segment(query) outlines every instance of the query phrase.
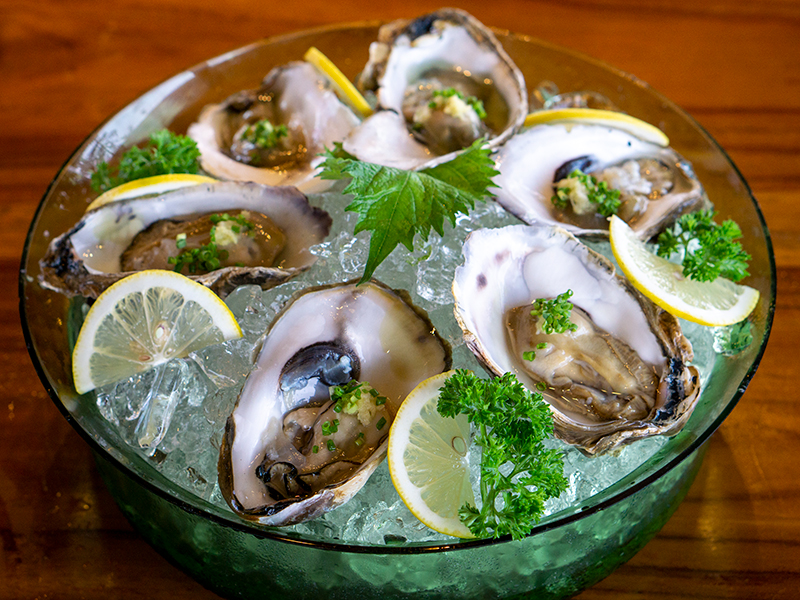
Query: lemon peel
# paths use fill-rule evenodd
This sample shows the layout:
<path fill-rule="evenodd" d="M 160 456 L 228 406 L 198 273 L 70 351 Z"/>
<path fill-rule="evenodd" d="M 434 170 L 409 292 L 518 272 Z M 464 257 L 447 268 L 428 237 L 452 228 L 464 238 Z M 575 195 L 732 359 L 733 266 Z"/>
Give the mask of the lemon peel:
<path fill-rule="evenodd" d="M 605 110 L 584 108 L 561 108 L 531 112 L 526 118 L 524 125 L 526 127 L 547 123 L 566 122 L 607 125 L 627 132 L 643 140 L 665 147 L 669 146 L 669 138 L 659 129 L 653 125 L 637 118 L 621 112 Z"/>
<path fill-rule="evenodd" d="M 365 118 L 372 114 L 373 110 L 363 96 L 352 83 L 335 65 L 331 60 L 315 47 L 311 46 L 304 55 L 304 60 L 310 63 L 323 73 L 330 81 L 334 88 L 338 96 L 363 118 Z"/>

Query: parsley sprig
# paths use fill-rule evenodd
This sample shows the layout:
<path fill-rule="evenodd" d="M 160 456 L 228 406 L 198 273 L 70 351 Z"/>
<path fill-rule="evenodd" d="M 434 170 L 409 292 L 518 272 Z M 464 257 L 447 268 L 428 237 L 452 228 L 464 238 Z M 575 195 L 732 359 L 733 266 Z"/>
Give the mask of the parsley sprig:
<path fill-rule="evenodd" d="M 326 151 L 320 178 L 325 179 L 351 179 L 344 192 L 355 197 L 345 210 L 360 213 L 354 232 L 371 231 L 368 257 L 360 283 L 368 281 L 378 266 L 400 242 L 412 251 L 415 235 L 427 240 L 431 229 L 444 236 L 443 226 L 445 217 L 454 226 L 457 213 L 466 213 L 487 196 L 493 196 L 487 189 L 493 185 L 492 178 L 498 173 L 481 138 L 451 161 L 418 171 L 409 171 L 360 161 L 343 150 L 341 143 Z"/>
<path fill-rule="evenodd" d="M 542 329 L 546 334 L 559 333 L 563 333 L 567 331 L 576 331 L 578 326 L 570 320 L 571 311 L 574 305 L 568 299 L 574 294 L 570 288 L 568 290 L 552 299 L 538 298 L 532 304 L 531 315 L 542 319 Z"/>
<path fill-rule="evenodd" d="M 609 188 L 608 183 L 604 181 L 599 182 L 594 176 L 584 173 L 578 169 L 574 169 L 567 178 L 578 180 L 579 184 L 585 189 L 589 202 L 596 205 L 596 211 L 604 217 L 609 217 L 617 213 L 621 203 L 619 190 Z M 571 188 L 565 186 L 557 188 L 556 193 L 551 199 L 552 203 L 560 209 L 565 209 L 570 202 Z"/>
<path fill-rule="evenodd" d="M 444 417 L 454 417 L 458 414 L 465 414 L 477 430 L 474 442 L 482 448 L 481 468 L 481 509 L 465 504 L 459 511 L 460 518 L 476 537 L 498 537 L 510 534 L 514 540 L 526 536 L 543 515 L 545 499 L 559 496 L 569 485 L 563 474 L 563 458 L 560 451 L 544 448 L 544 442 L 553 432 L 552 414 L 539 393 L 531 393 L 518 382 L 511 372 L 492 380 L 485 380 L 466 370 L 457 370 L 445 383 L 441 390 L 437 408 Z"/>
<path fill-rule="evenodd" d="M 684 215 L 669 229 L 660 234 L 657 241 L 657 255 L 667 258 L 677 253 L 680 257 L 684 275 L 698 281 L 712 281 L 718 277 L 723 277 L 737 282 L 749 275 L 747 267 L 751 257 L 736 240 L 742 237 L 742 233 L 738 225 L 731 219 L 718 224 L 713 220 L 717 213 L 711 209 Z"/>
<path fill-rule="evenodd" d="M 174 173 L 184 173 L 197 174 L 199 169 L 198 160 L 200 153 L 194 140 L 188 137 L 164 129 L 152 133 L 148 141 L 143 148 L 134 146 L 123 154 L 115 173 L 106 161 L 101 162 L 91 176 L 91 188 L 101 193 L 126 182 L 146 177 Z"/>

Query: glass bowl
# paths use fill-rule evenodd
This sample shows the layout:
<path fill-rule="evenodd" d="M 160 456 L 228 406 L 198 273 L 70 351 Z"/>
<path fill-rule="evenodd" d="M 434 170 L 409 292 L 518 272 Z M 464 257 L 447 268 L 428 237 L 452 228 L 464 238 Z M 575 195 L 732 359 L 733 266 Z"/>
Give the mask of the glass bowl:
<path fill-rule="evenodd" d="M 744 179 L 722 149 L 693 119 L 638 79 L 583 56 L 527 37 L 498 32 L 501 42 L 520 67 L 532 92 L 543 81 L 553 82 L 561 92 L 588 90 L 599 93 L 624 111 L 658 126 L 668 135 L 674 148 L 691 161 L 722 219 L 733 218 L 743 228 L 745 249 L 753 255 L 747 283 L 762 293 L 752 318 L 753 343 L 736 356 L 717 355 L 697 408 L 687 426 L 633 472 L 587 500 L 548 516 L 523 540 L 481 540 L 391 545 L 358 545 L 251 526 L 226 509 L 201 499 L 171 482 L 124 442 L 99 412 L 90 395 L 79 397 L 73 388 L 70 363 L 71 342 L 76 334 L 70 315 L 71 300 L 40 287 L 38 263 L 51 239 L 71 227 L 80 217 L 91 198 L 88 175 L 98 161 L 108 159 L 162 127 L 184 132 L 203 106 L 239 90 L 255 87 L 272 67 L 299 58 L 314 44 L 352 79 L 367 60 L 369 43 L 376 38 L 378 23 L 366 23 L 325 28 L 264 40 L 221 56 L 175 76 L 138 98 L 92 133 L 57 174 L 38 207 L 25 244 L 20 277 L 21 316 L 31 358 L 53 402 L 94 450 L 99 470 L 120 508 L 142 535 L 166 557 L 206 587 L 226 597 L 256 598 L 268 591 L 274 598 L 394 598 L 415 594 L 419 597 L 498 598 L 517 597 L 562 598 L 593 585 L 635 554 L 660 529 L 684 497 L 703 459 L 706 441 L 737 403 L 754 373 L 765 348 L 773 318 L 776 284 L 774 257 L 764 218 Z"/>

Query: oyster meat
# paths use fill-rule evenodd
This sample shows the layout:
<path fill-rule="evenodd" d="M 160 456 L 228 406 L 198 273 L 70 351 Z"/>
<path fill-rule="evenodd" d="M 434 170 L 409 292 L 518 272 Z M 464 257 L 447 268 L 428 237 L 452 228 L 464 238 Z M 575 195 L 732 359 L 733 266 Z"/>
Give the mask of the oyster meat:
<path fill-rule="evenodd" d="M 672 149 L 639 138 L 628 132 L 609 125 L 561 122 L 534 126 L 517 135 L 501 148 L 496 157 L 497 168 L 500 174 L 494 178 L 498 186 L 497 201 L 507 210 L 529 224 L 559 225 L 576 235 L 600 238 L 608 236 L 608 222 L 585 197 L 576 178 L 570 175 L 576 170 L 592 176 L 599 182 L 605 182 L 609 188 L 619 190 L 621 203 L 617 215 L 628 223 L 641 239 L 648 240 L 670 225 L 683 214 L 710 206 L 701 184 L 694 174 L 690 164 Z M 559 188 L 565 190 L 569 200 L 561 208 L 552 201 Z"/>
<path fill-rule="evenodd" d="M 486 138 L 492 148 L 501 144 L 522 126 L 527 112 L 527 92 L 522 74 L 490 30 L 463 10 L 443 9 L 413 20 L 401 20 L 382 26 L 377 41 L 370 46 L 370 58 L 357 83 L 363 91 L 376 93 L 378 110 L 350 133 L 344 142 L 344 149 L 362 160 L 405 169 L 416 169 L 452 159 L 454 154 L 480 138 Z"/>
<path fill-rule="evenodd" d="M 497 375 L 512 371 L 529 390 L 542 392 L 553 412 L 556 436 L 590 454 L 599 454 L 636 439 L 656 434 L 675 434 L 689 418 L 699 395 L 698 370 L 689 364 L 694 354 L 676 319 L 652 303 L 616 273 L 612 264 L 561 228 L 517 225 L 494 230 L 479 230 L 469 235 L 464 247 L 465 264 L 457 268 L 453 288 L 456 317 L 463 330 L 466 343 L 490 372 Z M 549 334 L 538 318 L 531 316 L 532 301 L 552 298 L 571 290 L 571 319 L 576 330 Z"/>
<path fill-rule="evenodd" d="M 211 227 L 215 230 L 218 264 L 198 261 L 182 266 L 182 272 L 208 287 L 223 297 L 239 285 L 258 284 L 267 289 L 305 270 L 316 260 L 309 248 L 326 238 L 332 222 L 327 212 L 310 205 L 305 195 L 291 187 L 270 187 L 252 183 L 220 182 L 189 187 L 155 196 L 127 199 L 109 203 L 89 211 L 72 229 L 52 241 L 40 264 L 40 281 L 43 286 L 66 294 L 95 298 L 111 284 L 134 271 L 156 268 L 174 270 L 178 265 L 169 259 L 209 244 Z"/>
<path fill-rule="evenodd" d="M 318 155 L 335 142 L 341 141 L 361 121 L 328 87 L 327 81 L 310 63 L 294 62 L 274 69 L 266 76 L 260 88 L 238 92 L 220 103 L 206 106 L 195 123 L 189 127 L 187 134 L 195 140 L 201 153 L 200 162 L 204 170 L 222 179 L 248 181 L 272 185 L 293 185 L 305 192 L 317 192 L 329 188 L 332 182 L 316 178 L 316 168 L 323 159 Z"/>
<path fill-rule="evenodd" d="M 310 288 L 298 294 L 278 315 L 265 336 L 254 368 L 248 377 L 226 427 L 219 460 L 219 487 L 230 506 L 243 517 L 268 525 L 287 525 L 311 519 L 345 502 L 361 488 L 386 453 L 389 426 L 402 401 L 420 381 L 450 368 L 450 348 L 438 335 L 425 314 L 411 304 L 405 292 L 394 291 L 374 280 L 358 286 L 348 283 Z M 337 412 L 328 388 L 343 385 L 358 380 L 386 401 L 372 404 L 366 392 L 367 406 L 359 408 L 358 416 Z"/>

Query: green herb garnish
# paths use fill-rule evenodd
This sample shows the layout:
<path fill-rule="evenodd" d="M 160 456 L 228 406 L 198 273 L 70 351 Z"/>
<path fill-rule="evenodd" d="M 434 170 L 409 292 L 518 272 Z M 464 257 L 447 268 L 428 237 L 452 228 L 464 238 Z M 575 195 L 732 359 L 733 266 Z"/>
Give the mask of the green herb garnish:
<path fill-rule="evenodd" d="M 536 355 L 535 351 L 532 350 L 530 351 L 523 352 L 523 359 L 527 361 L 532 361 L 534 360 Z"/>
<path fill-rule="evenodd" d="M 440 104 L 435 99 L 440 97 L 446 100 L 447 98 L 455 96 L 463 101 L 474 110 L 478 117 L 483 120 L 487 115 L 483 102 L 475 96 L 464 96 L 464 94 L 452 87 L 442 90 L 434 90 L 432 94 L 433 101 L 429 102 L 428 108 L 435 109 L 440 108 Z"/>
<path fill-rule="evenodd" d="M 530 392 L 520 384 L 511 372 L 492 380 L 485 380 L 466 370 L 457 370 L 445 383 L 441 390 L 437 408 L 444 417 L 454 417 L 458 414 L 465 414 L 478 431 L 474 441 L 481 447 L 481 509 L 465 504 L 459 511 L 460 518 L 476 537 L 498 537 L 509 534 L 515 539 L 522 539 L 542 517 L 545 499 L 559 496 L 569 485 L 563 474 L 563 458 L 560 450 L 546 450 L 543 443 L 553 432 L 552 413 L 540 394 Z"/>
<path fill-rule="evenodd" d="M 244 213 L 240 213 L 235 218 L 226 213 L 210 215 L 209 220 L 216 225 L 223 222 L 231 221 L 236 223 L 230 227 L 234 233 L 245 233 L 250 236 L 254 236 L 255 225 L 253 222 L 247 219 Z"/>
<path fill-rule="evenodd" d="M 334 441 L 332 439 L 328 439 L 326 443 L 327 448 L 329 452 L 333 452 L 336 450 L 336 446 Z"/>
<path fill-rule="evenodd" d="M 180 273 L 184 267 L 188 267 L 188 273 L 193 274 L 202 270 L 210 272 L 221 267 L 221 261 L 226 259 L 229 254 L 227 250 L 219 250 L 216 244 L 216 226 L 213 226 L 209 233 L 210 242 L 195 249 L 184 250 L 176 256 L 168 258 L 168 263 L 175 265 L 174 271 Z M 184 234 L 179 234 L 176 238 L 176 246 L 179 248 L 185 248 L 185 235 L 182 244 L 180 237 Z"/>
<path fill-rule="evenodd" d="M 381 417 L 377 423 L 376 424 L 376 430 L 380 430 L 385 426 L 387 421 L 386 421 L 385 417 Z"/>
<path fill-rule="evenodd" d="M 151 134 L 149 140 L 143 148 L 133 147 L 124 153 L 117 168 L 117 174 L 112 174 L 109 164 L 103 160 L 91 176 L 91 188 L 98 192 L 104 192 L 123 183 L 146 177 L 174 173 L 184 173 L 197 174 L 199 169 L 198 160 L 200 153 L 194 140 L 188 137 L 164 129 Z"/>
<path fill-rule="evenodd" d="M 288 135 L 288 130 L 286 125 L 275 126 L 267 119 L 263 119 L 246 127 L 242 134 L 241 138 L 253 144 L 257 147 L 263 149 L 269 149 L 274 147 L 278 144 L 280 139 Z"/>
<path fill-rule="evenodd" d="M 596 212 L 605 217 L 609 217 L 617 212 L 621 204 L 620 191 L 608 187 L 608 183 L 604 181 L 598 182 L 596 178 L 575 168 L 569 175 L 569 179 L 577 179 L 579 183 L 585 190 L 589 202 L 596 205 Z M 570 204 L 570 197 L 574 190 L 565 186 L 556 188 L 556 193 L 551 199 L 552 203 L 560 209 L 564 209 Z"/>
<path fill-rule="evenodd" d="M 426 241 L 432 228 L 442 237 L 445 217 L 454 226 L 457 213 L 466 213 L 485 197 L 492 195 L 486 190 L 493 185 L 492 179 L 497 173 L 483 140 L 478 140 L 451 161 L 418 171 L 408 171 L 360 161 L 345 152 L 340 143 L 324 153 L 325 160 L 322 164 L 321 179 L 352 179 L 343 192 L 355 196 L 345 210 L 360 213 L 354 232 L 371 231 L 368 259 L 360 283 L 368 281 L 377 267 L 400 242 L 411 251 L 416 234 Z"/>
<path fill-rule="evenodd" d="M 657 255 L 667 258 L 675 254 L 679 255 L 685 276 L 698 281 L 712 281 L 720 276 L 737 282 L 750 274 L 746 270 L 751 257 L 736 240 L 742 237 L 742 233 L 738 225 L 731 219 L 718 224 L 713 220 L 717 213 L 710 209 L 683 215 L 672 227 L 659 235 L 657 242 Z"/>
<path fill-rule="evenodd" d="M 573 306 L 569 299 L 573 294 L 572 290 L 568 290 L 552 299 L 539 298 L 532 303 L 533 309 L 530 311 L 532 316 L 539 318 L 543 321 L 542 330 L 545 334 L 560 333 L 577 330 L 577 325 L 570 320 L 571 311 Z"/>

